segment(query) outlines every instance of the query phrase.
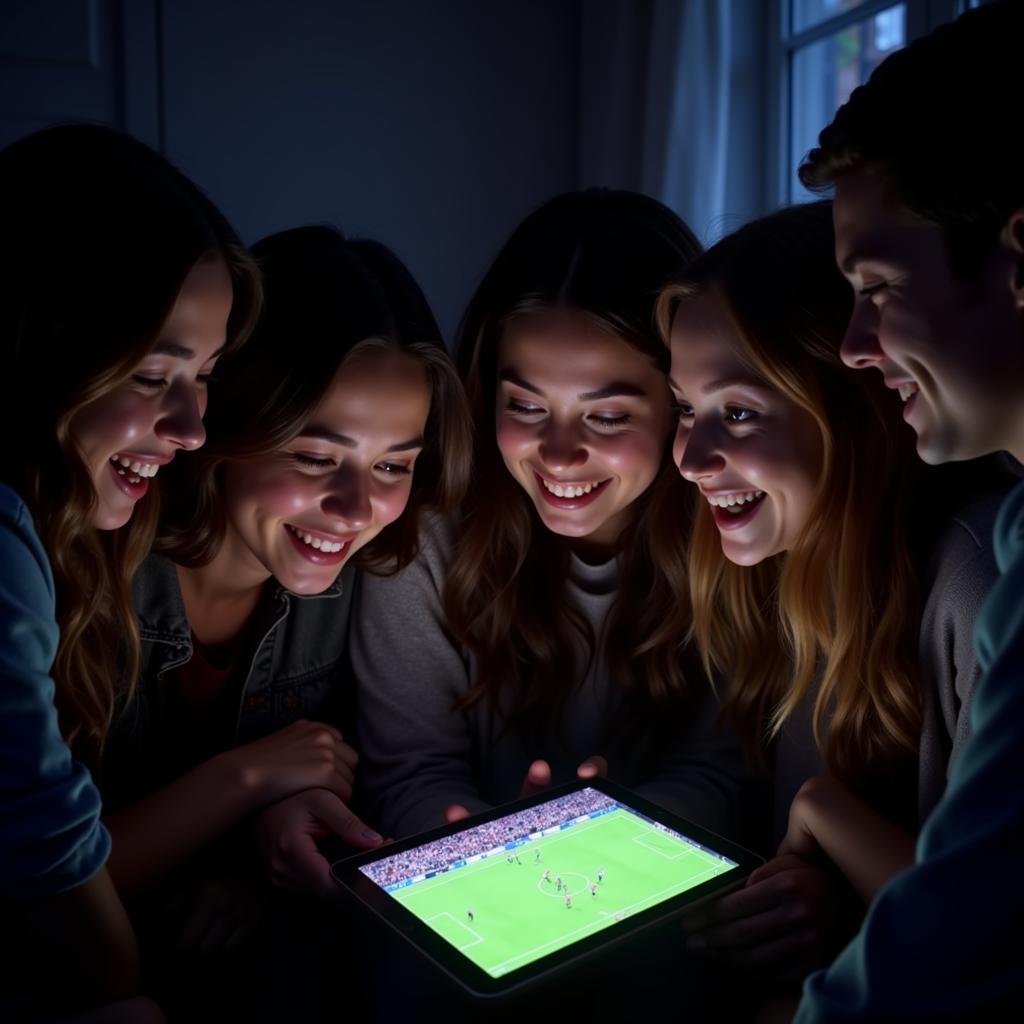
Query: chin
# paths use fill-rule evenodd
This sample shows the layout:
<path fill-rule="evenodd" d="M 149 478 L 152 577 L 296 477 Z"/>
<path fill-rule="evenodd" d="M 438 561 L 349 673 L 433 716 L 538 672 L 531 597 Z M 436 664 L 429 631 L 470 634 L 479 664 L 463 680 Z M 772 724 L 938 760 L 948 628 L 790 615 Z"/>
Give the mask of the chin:
<path fill-rule="evenodd" d="M 729 561 L 736 565 L 743 567 L 750 567 L 758 564 L 764 560 L 767 556 L 757 551 L 737 551 L 731 552 L 723 547 L 723 554 Z"/>
<path fill-rule="evenodd" d="M 91 524 L 95 529 L 103 531 L 111 531 L 119 529 L 127 524 L 131 519 L 134 510 L 134 506 L 124 509 L 113 509 L 101 505 L 93 514 Z"/>

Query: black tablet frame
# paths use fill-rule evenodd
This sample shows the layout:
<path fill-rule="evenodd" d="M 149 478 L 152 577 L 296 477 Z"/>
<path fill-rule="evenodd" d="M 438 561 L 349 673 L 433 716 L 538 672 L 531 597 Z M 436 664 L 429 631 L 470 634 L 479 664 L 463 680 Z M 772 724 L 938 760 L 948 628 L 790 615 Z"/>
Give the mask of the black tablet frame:
<path fill-rule="evenodd" d="M 458 984 L 475 996 L 494 997 L 521 988 L 622 941 L 683 911 L 708 898 L 721 895 L 740 886 L 764 858 L 708 830 L 675 815 L 631 791 L 605 779 L 578 780 L 478 814 L 457 823 L 412 836 L 376 850 L 345 858 L 332 865 L 332 874 L 343 889 L 405 939 Z M 358 869 L 366 865 L 469 828 L 589 787 L 603 793 L 622 804 L 735 862 L 737 866 L 687 891 L 630 916 L 612 926 L 496 978 L 470 960 Z"/>

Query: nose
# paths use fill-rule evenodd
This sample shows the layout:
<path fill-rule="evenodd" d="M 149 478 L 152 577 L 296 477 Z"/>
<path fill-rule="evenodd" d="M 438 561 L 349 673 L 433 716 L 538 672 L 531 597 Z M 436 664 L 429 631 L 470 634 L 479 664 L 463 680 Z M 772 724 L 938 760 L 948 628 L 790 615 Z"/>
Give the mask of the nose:
<path fill-rule="evenodd" d="M 370 524 L 373 515 L 368 482 L 365 475 L 356 468 L 343 463 L 338 470 L 327 478 L 328 484 L 321 500 L 321 507 L 324 513 L 331 518 L 340 521 L 345 529 L 356 531 L 364 530 Z"/>
<path fill-rule="evenodd" d="M 202 416 L 205 410 L 205 393 L 200 396 L 190 381 L 175 381 L 168 387 L 154 431 L 158 437 L 186 450 L 195 450 L 202 446 L 206 439 L 206 433 L 202 421 Z"/>
<path fill-rule="evenodd" d="M 884 358 L 884 353 L 878 341 L 878 310 L 871 301 L 859 301 L 855 303 L 852 315 L 840 347 L 840 357 L 847 366 L 854 369 L 864 369 L 879 364 Z"/>
<path fill-rule="evenodd" d="M 587 461 L 587 450 L 580 442 L 577 430 L 573 425 L 560 423 L 551 418 L 543 429 L 539 446 L 539 454 L 543 463 L 552 470 L 557 472 L 578 467 Z"/>
<path fill-rule="evenodd" d="M 713 431 L 693 427 L 687 428 L 680 422 L 673 445 L 673 456 L 680 473 L 687 480 L 696 483 L 720 473 L 725 467 L 725 460 L 714 441 Z"/>

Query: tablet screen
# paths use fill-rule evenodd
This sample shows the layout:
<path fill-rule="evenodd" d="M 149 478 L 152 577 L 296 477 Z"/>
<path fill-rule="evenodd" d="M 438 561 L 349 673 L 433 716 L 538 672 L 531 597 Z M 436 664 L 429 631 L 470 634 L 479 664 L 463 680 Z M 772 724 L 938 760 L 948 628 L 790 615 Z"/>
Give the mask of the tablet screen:
<path fill-rule="evenodd" d="M 737 867 L 736 862 L 602 792 L 588 787 L 361 866 L 358 870 L 494 979 L 594 934 Z"/>

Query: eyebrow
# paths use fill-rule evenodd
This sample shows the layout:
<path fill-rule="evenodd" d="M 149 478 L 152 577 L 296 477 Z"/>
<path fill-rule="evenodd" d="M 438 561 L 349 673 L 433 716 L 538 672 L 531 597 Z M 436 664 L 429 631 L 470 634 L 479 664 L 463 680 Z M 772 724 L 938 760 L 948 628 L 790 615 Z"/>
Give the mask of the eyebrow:
<path fill-rule="evenodd" d="M 158 340 L 153 349 L 153 354 L 165 355 L 176 358 L 186 360 L 190 360 L 194 358 L 196 353 L 193 349 L 172 340 Z M 220 355 L 226 346 L 222 345 L 208 358 L 212 359 Z"/>
<path fill-rule="evenodd" d="M 699 389 L 702 394 L 707 395 L 735 386 L 751 387 L 763 390 L 767 389 L 767 385 L 749 377 L 735 375 L 723 378 L 704 385 Z M 669 376 L 668 381 L 671 388 L 675 391 L 681 393 L 683 389 Z"/>
<path fill-rule="evenodd" d="M 594 391 L 581 393 L 577 397 L 583 401 L 590 401 L 601 400 L 612 397 L 645 397 L 647 393 L 645 389 L 635 384 L 624 381 L 614 381 L 604 387 Z M 541 397 L 546 397 L 541 389 L 523 379 L 513 369 L 502 369 L 499 374 L 499 379 L 516 385 Z"/>
<path fill-rule="evenodd" d="M 358 442 L 352 438 L 319 426 L 314 425 L 301 430 L 297 437 L 324 440 L 340 446 L 352 449 L 358 447 Z M 396 443 L 387 447 L 386 452 L 391 453 L 418 449 L 423 447 L 425 442 L 421 434 L 406 441 Z"/>

